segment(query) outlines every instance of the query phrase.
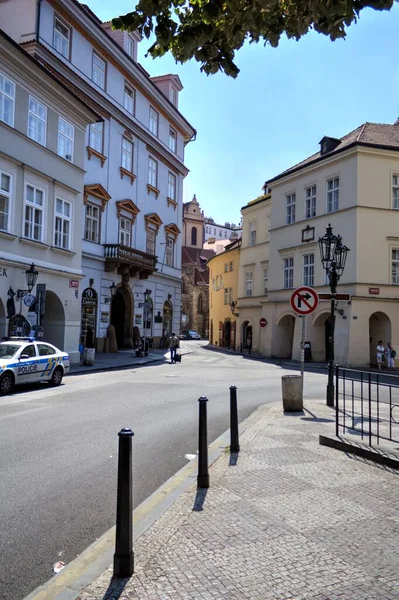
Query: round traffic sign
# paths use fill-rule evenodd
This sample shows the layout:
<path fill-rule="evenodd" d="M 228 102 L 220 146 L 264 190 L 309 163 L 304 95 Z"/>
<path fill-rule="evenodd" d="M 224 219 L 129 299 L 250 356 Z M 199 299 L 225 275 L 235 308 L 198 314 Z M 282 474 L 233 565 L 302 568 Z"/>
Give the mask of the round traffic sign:
<path fill-rule="evenodd" d="M 268 322 L 267 321 L 264 317 L 262 317 L 259 322 L 260 327 L 262 327 L 262 328 L 266 326 Z"/>
<path fill-rule="evenodd" d="M 307 315 L 312 313 L 317 308 L 319 300 L 318 295 L 314 289 L 306 286 L 302 286 L 294 291 L 291 297 L 291 306 L 296 313 L 300 315 Z"/>

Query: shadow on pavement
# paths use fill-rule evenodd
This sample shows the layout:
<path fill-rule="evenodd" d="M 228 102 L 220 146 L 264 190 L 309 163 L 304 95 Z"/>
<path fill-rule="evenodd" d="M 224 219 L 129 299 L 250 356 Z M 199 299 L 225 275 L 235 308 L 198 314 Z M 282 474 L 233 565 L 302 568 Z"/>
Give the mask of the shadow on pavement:
<path fill-rule="evenodd" d="M 229 462 L 229 466 L 237 466 L 239 453 L 231 453 L 230 456 Z"/>
<path fill-rule="evenodd" d="M 208 489 L 198 489 L 196 495 L 194 502 L 193 508 L 192 510 L 196 512 L 199 512 L 203 510 L 203 505 L 204 505 Z"/>
<path fill-rule="evenodd" d="M 118 600 L 123 593 L 125 589 L 127 584 L 130 580 L 130 578 L 112 578 L 108 587 L 101 600 Z"/>

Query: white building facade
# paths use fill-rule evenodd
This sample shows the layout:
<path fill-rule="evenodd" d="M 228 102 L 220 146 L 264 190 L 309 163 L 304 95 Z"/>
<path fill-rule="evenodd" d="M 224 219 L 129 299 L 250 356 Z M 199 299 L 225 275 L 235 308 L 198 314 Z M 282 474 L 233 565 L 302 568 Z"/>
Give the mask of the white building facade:
<path fill-rule="evenodd" d="M 222 225 L 215 223 L 213 219 L 206 217 L 204 223 L 204 242 L 208 241 L 210 238 L 214 238 L 217 240 L 227 239 L 225 240 L 236 239 L 241 236 L 241 226 L 238 226 L 233 223 L 226 222 Z"/>

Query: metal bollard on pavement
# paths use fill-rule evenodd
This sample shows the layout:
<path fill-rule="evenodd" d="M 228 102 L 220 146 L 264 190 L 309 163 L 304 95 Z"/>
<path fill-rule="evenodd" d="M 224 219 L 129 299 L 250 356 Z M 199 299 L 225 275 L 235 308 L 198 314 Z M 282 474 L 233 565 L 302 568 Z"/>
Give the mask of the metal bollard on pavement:
<path fill-rule="evenodd" d="M 130 577 L 134 571 L 134 556 L 132 538 L 133 538 L 132 495 L 132 438 L 134 434 L 130 428 L 124 428 L 118 433 L 119 439 L 118 472 L 117 493 L 116 532 L 113 576 L 121 578 Z"/>
<path fill-rule="evenodd" d="M 238 419 L 237 396 L 237 386 L 231 386 L 230 389 L 230 453 L 238 453 L 240 450 L 239 442 Z"/>
<path fill-rule="evenodd" d="M 199 403 L 199 425 L 198 466 L 197 489 L 204 488 L 209 488 L 208 456 L 207 431 L 207 405 L 208 399 L 205 397 L 200 397 L 198 401 Z"/>

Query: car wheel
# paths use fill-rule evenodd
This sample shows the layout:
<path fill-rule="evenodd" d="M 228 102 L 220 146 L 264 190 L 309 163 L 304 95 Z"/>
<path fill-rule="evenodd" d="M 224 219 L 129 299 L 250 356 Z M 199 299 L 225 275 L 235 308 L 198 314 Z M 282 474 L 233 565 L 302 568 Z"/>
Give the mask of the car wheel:
<path fill-rule="evenodd" d="M 55 387 L 60 385 L 62 381 L 63 377 L 63 372 L 62 368 L 58 366 L 59 367 L 56 367 L 53 373 L 50 381 L 50 385 Z"/>
<path fill-rule="evenodd" d="M 5 395 L 11 393 L 14 387 L 15 383 L 14 377 L 12 373 L 8 372 L 6 372 L 1 376 L 0 381 L 0 393 L 1 395 Z"/>

